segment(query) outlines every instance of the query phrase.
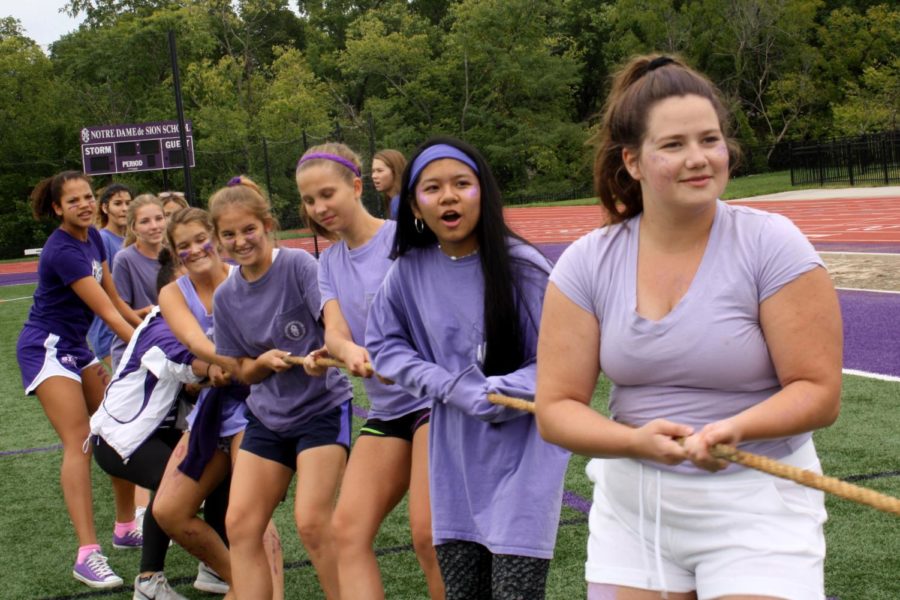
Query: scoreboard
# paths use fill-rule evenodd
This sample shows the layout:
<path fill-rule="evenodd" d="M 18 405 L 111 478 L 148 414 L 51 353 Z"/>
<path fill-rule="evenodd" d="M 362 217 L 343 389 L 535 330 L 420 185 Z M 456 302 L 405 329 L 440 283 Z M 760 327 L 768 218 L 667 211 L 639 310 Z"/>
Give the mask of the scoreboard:
<path fill-rule="evenodd" d="M 189 120 L 185 125 L 187 152 L 182 151 L 177 121 L 162 121 L 148 123 L 86 127 L 81 130 L 81 147 L 84 172 L 89 175 L 96 175 L 183 168 L 186 154 L 190 168 L 195 166 L 192 130 L 192 124 Z"/>

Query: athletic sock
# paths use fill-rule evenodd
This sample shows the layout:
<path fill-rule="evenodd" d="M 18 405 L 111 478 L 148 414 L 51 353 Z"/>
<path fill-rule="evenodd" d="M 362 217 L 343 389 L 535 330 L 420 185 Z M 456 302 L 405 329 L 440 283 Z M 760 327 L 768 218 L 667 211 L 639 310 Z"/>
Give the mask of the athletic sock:
<path fill-rule="evenodd" d="M 82 564 L 91 553 L 97 551 L 98 553 L 101 549 L 100 544 L 90 544 L 88 545 L 80 546 L 77 555 L 76 564 Z"/>
<path fill-rule="evenodd" d="M 137 521 L 133 520 L 129 522 L 116 522 L 114 530 L 115 535 L 121 537 L 137 528 L 136 523 Z"/>

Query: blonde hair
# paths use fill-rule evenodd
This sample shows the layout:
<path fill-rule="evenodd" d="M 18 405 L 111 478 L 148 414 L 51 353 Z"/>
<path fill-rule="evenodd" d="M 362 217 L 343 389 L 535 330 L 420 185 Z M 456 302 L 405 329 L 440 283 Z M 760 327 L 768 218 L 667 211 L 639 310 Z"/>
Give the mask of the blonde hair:
<path fill-rule="evenodd" d="M 133 199 L 129 205 L 127 213 L 127 229 L 125 238 L 123 244 L 123 248 L 131 245 L 135 243 L 137 239 L 134 228 L 138 210 L 149 205 L 156 205 L 163 213 L 163 204 L 157 196 L 148 193 L 139 195 Z"/>
<path fill-rule="evenodd" d="M 238 206 L 251 214 L 265 224 L 271 227 L 272 233 L 278 230 L 278 223 L 271 210 L 271 206 L 267 196 L 255 182 L 243 175 L 239 175 L 228 182 L 226 186 L 213 193 L 209 200 L 209 212 L 216 237 L 218 238 L 218 222 L 223 212 L 229 207 Z"/>
<path fill-rule="evenodd" d="M 358 175 L 345 165 L 339 162 L 325 158 L 306 158 L 314 154 L 331 154 L 347 160 L 356 167 L 357 172 L 361 172 L 361 159 L 350 147 L 342 143 L 330 142 L 314 146 L 306 150 L 299 160 L 296 170 L 295 176 L 308 167 L 330 165 L 334 173 L 349 185 L 353 186 L 356 179 L 359 179 Z M 306 225 L 316 234 L 332 241 L 336 240 L 338 236 L 316 223 L 309 215 L 302 200 L 300 206 L 301 217 Z"/>
<path fill-rule="evenodd" d="M 391 197 L 399 195 L 402 183 L 402 176 L 407 162 L 405 156 L 399 151 L 392 149 L 384 149 L 375 153 L 373 160 L 377 159 L 381 161 L 391 170 L 393 177 L 392 185 L 390 189 L 382 193 L 383 197 L 385 214 L 389 214 Z"/>

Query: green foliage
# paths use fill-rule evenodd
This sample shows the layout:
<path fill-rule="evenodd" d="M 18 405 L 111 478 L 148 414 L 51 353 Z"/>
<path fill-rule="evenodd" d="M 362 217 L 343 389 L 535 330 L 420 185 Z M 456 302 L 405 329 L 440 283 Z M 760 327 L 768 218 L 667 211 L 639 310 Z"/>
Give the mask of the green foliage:
<path fill-rule="evenodd" d="M 238 171 L 268 183 L 274 202 L 293 216 L 292 163 L 307 144 L 342 137 L 367 159 L 374 148 L 391 146 L 408 152 L 432 133 L 462 136 L 484 151 L 507 195 L 550 193 L 583 187 L 590 181 L 590 151 L 584 143 L 607 94 L 610 74 L 636 52 L 678 53 L 718 84 L 734 116 L 734 133 L 747 148 L 783 141 L 897 128 L 900 12 L 892 3 L 864 0 L 508 0 L 69 0 L 66 11 L 87 17 L 79 29 L 52 44 L 48 58 L 12 18 L 0 19 L 0 131 L 0 183 L 5 183 L 0 215 L 0 256 L 17 255 L 24 246 L 39 246 L 46 229 L 29 221 L 23 202 L 37 179 L 80 164 L 78 133 L 83 126 L 171 119 L 175 117 L 167 33 L 176 32 L 186 117 L 193 120 L 197 167 L 192 176 L 201 199 Z M 124 180 L 143 192 L 162 188 L 163 173 L 128 174 Z M 767 152 L 756 150 L 744 168 L 752 172 L 769 169 Z M 172 170 L 167 185 L 178 187 L 182 175 Z M 270 169 L 264 173 L 266 150 Z"/>

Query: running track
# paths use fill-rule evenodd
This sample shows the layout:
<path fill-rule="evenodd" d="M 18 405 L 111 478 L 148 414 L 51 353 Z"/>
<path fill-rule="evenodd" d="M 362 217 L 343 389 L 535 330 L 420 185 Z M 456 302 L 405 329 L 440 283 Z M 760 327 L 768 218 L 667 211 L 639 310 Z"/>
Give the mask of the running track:
<path fill-rule="evenodd" d="M 900 254 L 900 196 L 881 198 L 836 198 L 815 200 L 744 201 L 736 203 L 782 214 L 791 218 L 820 251 L 875 252 Z M 844 360 L 846 368 L 900 378 L 900 322 L 900 294 L 848 291 L 840 291 L 845 337 Z M 506 209 L 506 216 L 512 228 L 538 246 L 555 261 L 567 245 L 603 223 L 603 212 L 599 206 L 560 206 L 550 207 Z M 0 264 L 0 285 L 36 282 L 36 261 Z M 282 242 L 284 246 L 299 247 L 313 252 L 313 238 L 299 238 Z M 329 242 L 320 239 L 319 250 L 326 248 Z"/>

